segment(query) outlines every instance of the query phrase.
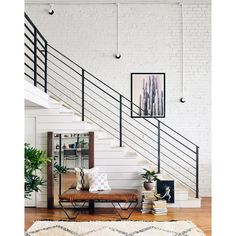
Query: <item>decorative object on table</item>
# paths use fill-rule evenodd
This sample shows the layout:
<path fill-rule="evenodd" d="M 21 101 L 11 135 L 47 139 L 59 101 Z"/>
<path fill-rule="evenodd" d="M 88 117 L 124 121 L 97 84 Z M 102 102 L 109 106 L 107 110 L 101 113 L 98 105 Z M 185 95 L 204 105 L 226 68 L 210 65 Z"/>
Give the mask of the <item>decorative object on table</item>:
<path fill-rule="evenodd" d="M 83 148 L 88 144 L 83 138 L 79 143 L 79 147 L 82 148 Z"/>
<path fill-rule="evenodd" d="M 75 144 L 73 143 L 74 144 L 69 144 L 69 148 L 75 148 Z"/>
<path fill-rule="evenodd" d="M 151 213 L 153 209 L 153 201 L 156 200 L 155 194 L 154 191 L 142 191 L 141 200 L 142 198 L 141 203 L 141 212 L 144 213 Z"/>
<path fill-rule="evenodd" d="M 147 190 L 152 190 L 154 186 L 153 180 L 154 181 L 158 180 L 157 179 L 157 172 L 154 170 L 150 170 L 143 168 L 144 171 L 145 169 L 145 173 L 140 175 L 142 176 L 142 177 L 146 179 L 146 181 L 144 181 L 144 188 Z"/>
<path fill-rule="evenodd" d="M 166 215 L 168 210 L 167 209 L 167 204 L 166 200 L 155 200 L 151 203 L 153 203 L 153 207 L 152 212 L 153 215 Z"/>
<path fill-rule="evenodd" d="M 93 167 L 95 168 L 85 169 L 79 168 L 75 168 L 77 184 L 76 187 L 77 190 L 88 190 L 89 188 L 89 182 L 88 175 L 93 173 L 97 173 L 98 171 L 98 167 Z"/>
<path fill-rule="evenodd" d="M 172 180 L 159 180 L 158 178 L 157 183 L 157 191 L 160 195 L 162 200 L 163 199 L 167 201 L 167 203 L 173 203 L 175 202 L 174 191 L 174 181 Z"/>
<path fill-rule="evenodd" d="M 38 176 L 37 172 L 41 171 L 42 167 L 47 164 L 50 160 L 49 158 L 45 156 L 45 151 L 39 150 L 33 147 L 30 147 L 30 144 L 25 143 L 24 146 L 24 175 L 25 173 L 24 194 L 25 198 L 26 198 L 30 199 L 32 192 L 36 191 L 36 192 L 40 191 L 40 186 L 44 185 L 47 182 L 42 177 Z"/>
<path fill-rule="evenodd" d="M 110 190 L 111 190 L 111 189 L 108 183 L 107 174 L 101 173 L 91 173 L 88 175 L 89 183 L 89 192 L 103 191 Z"/>
<path fill-rule="evenodd" d="M 101 235 L 105 236 L 118 235 L 127 235 L 140 236 L 153 235 L 172 236 L 177 235 L 200 236 L 205 236 L 205 234 L 195 225 L 190 221 L 166 221 L 162 222 L 152 221 L 147 222 L 141 221 L 97 221 L 81 222 L 59 221 L 37 221 L 27 230 L 26 235 L 29 236 L 38 236 L 45 235 L 49 236 L 62 235 L 85 235 L 94 236 Z"/>
<path fill-rule="evenodd" d="M 145 118 L 157 117 L 161 118 L 165 117 L 165 73 L 131 73 L 131 117 L 134 118 L 147 117 Z"/>

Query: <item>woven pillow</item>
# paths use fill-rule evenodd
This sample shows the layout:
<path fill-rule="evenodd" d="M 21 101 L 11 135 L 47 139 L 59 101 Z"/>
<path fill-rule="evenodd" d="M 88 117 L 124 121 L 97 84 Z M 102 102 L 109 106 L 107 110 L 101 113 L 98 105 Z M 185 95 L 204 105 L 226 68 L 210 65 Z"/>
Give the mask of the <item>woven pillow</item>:
<path fill-rule="evenodd" d="M 89 184 L 88 175 L 93 173 L 97 173 L 98 171 L 98 167 L 96 167 L 89 169 L 75 168 L 77 184 L 76 185 L 76 190 L 88 190 L 89 188 Z"/>
<path fill-rule="evenodd" d="M 110 186 L 109 186 L 107 178 L 107 174 L 95 173 L 91 174 L 88 175 L 89 181 L 89 192 L 99 191 L 104 190 L 111 190 Z"/>

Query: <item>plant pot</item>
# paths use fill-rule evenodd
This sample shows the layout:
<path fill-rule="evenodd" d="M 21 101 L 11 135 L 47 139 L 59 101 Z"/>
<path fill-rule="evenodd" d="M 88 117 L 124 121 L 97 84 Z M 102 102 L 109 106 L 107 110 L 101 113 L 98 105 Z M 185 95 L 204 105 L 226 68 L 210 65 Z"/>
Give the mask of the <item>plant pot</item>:
<path fill-rule="evenodd" d="M 145 180 L 144 185 L 145 190 L 150 191 L 153 189 L 154 185 L 154 183 L 152 182 L 146 182 Z"/>

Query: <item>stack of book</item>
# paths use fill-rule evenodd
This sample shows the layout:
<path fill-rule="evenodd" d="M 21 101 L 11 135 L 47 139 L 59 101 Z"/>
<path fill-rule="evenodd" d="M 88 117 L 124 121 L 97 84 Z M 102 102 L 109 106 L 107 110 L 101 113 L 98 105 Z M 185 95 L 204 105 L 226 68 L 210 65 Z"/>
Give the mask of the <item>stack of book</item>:
<path fill-rule="evenodd" d="M 156 200 L 155 195 L 154 197 L 154 192 L 152 191 L 143 191 L 142 194 L 142 207 L 141 212 L 144 213 L 152 213 L 153 207 L 153 201 Z"/>
<path fill-rule="evenodd" d="M 153 201 L 153 205 L 152 214 L 155 215 L 166 215 L 167 213 L 167 204 L 166 200 L 159 200 L 157 201 Z"/>

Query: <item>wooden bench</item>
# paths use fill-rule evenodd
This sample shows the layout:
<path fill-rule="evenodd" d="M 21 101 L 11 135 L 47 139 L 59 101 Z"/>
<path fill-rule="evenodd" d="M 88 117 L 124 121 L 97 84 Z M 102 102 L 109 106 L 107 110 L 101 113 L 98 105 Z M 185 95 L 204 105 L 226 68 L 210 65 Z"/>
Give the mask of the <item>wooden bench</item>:
<path fill-rule="evenodd" d="M 78 204 L 76 203 L 83 203 L 82 207 L 82 209 L 86 202 L 107 202 L 111 203 L 121 219 L 128 219 L 136 208 L 138 204 L 138 190 L 134 189 L 115 189 L 107 191 L 102 191 L 92 192 L 81 190 L 79 190 L 79 191 L 74 188 L 70 189 L 69 189 L 59 196 L 59 203 L 69 220 L 70 219 L 75 219 L 78 214 L 71 218 L 63 205 L 63 203 L 71 203 L 71 204 L 76 211 Z M 122 212 L 126 210 L 128 210 L 128 216 L 125 217 L 121 215 L 119 211 L 116 207 L 116 202 Z M 122 203 L 129 203 L 128 207 L 123 207 L 119 204 Z M 135 204 L 133 208 L 130 207 L 133 203 Z"/>

